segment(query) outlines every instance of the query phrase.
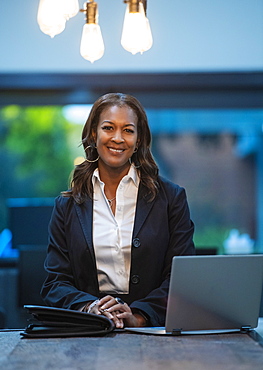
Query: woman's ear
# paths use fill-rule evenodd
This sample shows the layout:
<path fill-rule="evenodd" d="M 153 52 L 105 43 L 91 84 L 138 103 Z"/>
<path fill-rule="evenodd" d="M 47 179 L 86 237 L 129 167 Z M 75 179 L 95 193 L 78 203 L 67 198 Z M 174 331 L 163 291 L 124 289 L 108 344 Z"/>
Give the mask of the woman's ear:
<path fill-rule="evenodd" d="M 92 134 L 92 138 L 95 144 L 96 144 L 97 136 L 95 132 L 93 130 Z"/>

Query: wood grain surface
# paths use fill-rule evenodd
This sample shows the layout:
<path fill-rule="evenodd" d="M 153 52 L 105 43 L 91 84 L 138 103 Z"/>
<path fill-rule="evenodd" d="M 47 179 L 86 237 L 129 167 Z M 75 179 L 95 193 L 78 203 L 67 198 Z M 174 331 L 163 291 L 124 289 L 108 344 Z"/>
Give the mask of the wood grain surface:
<path fill-rule="evenodd" d="M 195 335 L 178 337 L 166 336 L 156 336 L 123 332 L 110 334 L 104 337 L 61 338 L 51 339 L 20 339 L 20 331 L 1 331 L 0 336 L 0 368 L 7 370 L 21 369 L 26 370 L 57 369 L 70 370 L 75 369 L 102 370 L 106 369 L 141 370 L 147 369 L 156 370 L 182 369 L 187 370 L 225 369 L 252 370 L 263 369 L 263 347 L 248 335 L 244 334 Z"/>

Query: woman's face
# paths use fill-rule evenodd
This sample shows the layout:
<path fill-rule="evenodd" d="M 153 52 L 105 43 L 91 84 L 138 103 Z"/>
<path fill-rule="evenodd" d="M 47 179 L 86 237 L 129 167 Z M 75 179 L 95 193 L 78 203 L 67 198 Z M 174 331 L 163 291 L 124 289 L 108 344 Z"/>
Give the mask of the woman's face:
<path fill-rule="evenodd" d="M 123 169 L 130 165 L 129 158 L 133 155 L 134 151 L 137 146 L 138 137 L 137 126 L 137 116 L 131 108 L 125 105 L 121 107 L 117 106 L 108 106 L 100 115 L 100 116 L 95 136 L 95 140 L 99 157 L 99 165 L 107 166 L 107 167 Z"/>

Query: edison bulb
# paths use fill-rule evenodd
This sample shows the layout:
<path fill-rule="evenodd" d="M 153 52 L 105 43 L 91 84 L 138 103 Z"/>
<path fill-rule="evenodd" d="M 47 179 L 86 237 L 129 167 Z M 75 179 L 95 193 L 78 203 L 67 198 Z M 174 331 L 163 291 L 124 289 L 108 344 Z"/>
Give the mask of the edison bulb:
<path fill-rule="evenodd" d="M 133 13 L 129 13 L 129 4 L 127 4 L 124 21 L 122 35 L 121 40 L 121 44 L 124 49 L 134 54 L 141 52 L 141 53 L 147 50 L 149 50 L 152 45 L 152 37 L 149 22 L 145 15 L 143 5 L 140 1 L 139 6 L 139 12 Z"/>
<path fill-rule="evenodd" d="M 104 44 L 100 28 L 101 27 L 97 24 L 92 23 L 90 24 L 86 23 L 83 28 L 81 43 L 80 48 L 80 53 L 83 58 L 90 61 L 92 63 L 102 57 L 104 53 Z"/>
<path fill-rule="evenodd" d="M 52 37 L 52 38 L 56 35 L 62 32 L 65 28 L 66 20 L 63 14 L 61 6 L 62 0 L 40 0 L 38 9 L 37 20 L 40 28 L 42 32 Z"/>
<path fill-rule="evenodd" d="M 68 20 L 70 18 L 74 17 L 79 11 L 79 4 L 78 0 L 64 0 L 63 3 L 62 8 L 63 6 L 63 13 L 65 17 Z"/>
<path fill-rule="evenodd" d="M 142 44 L 143 44 L 142 48 L 141 53 L 146 51 L 150 49 L 152 47 L 153 43 L 152 33 L 151 30 L 149 21 L 147 17 L 145 17 L 146 24 L 145 35 L 144 39 Z"/>

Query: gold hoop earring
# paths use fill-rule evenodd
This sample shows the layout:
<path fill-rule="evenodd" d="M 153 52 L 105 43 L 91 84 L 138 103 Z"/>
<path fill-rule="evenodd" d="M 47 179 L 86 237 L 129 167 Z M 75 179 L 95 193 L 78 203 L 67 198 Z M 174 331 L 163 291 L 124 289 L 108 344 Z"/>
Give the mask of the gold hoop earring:
<path fill-rule="evenodd" d="M 141 164 L 137 165 L 139 166 L 134 165 L 136 164 L 132 162 L 131 157 L 129 159 L 130 164 L 134 166 L 135 169 L 136 167 L 136 169 L 141 167 Z"/>
<path fill-rule="evenodd" d="M 93 163 L 99 160 L 100 156 L 99 158 L 99 154 L 98 157 L 94 160 L 90 160 L 86 158 L 85 160 L 90 163 Z M 88 146 L 85 148 L 84 147 L 84 151 L 85 151 L 90 148 L 95 149 L 93 148 L 97 148 L 90 145 Z"/>

